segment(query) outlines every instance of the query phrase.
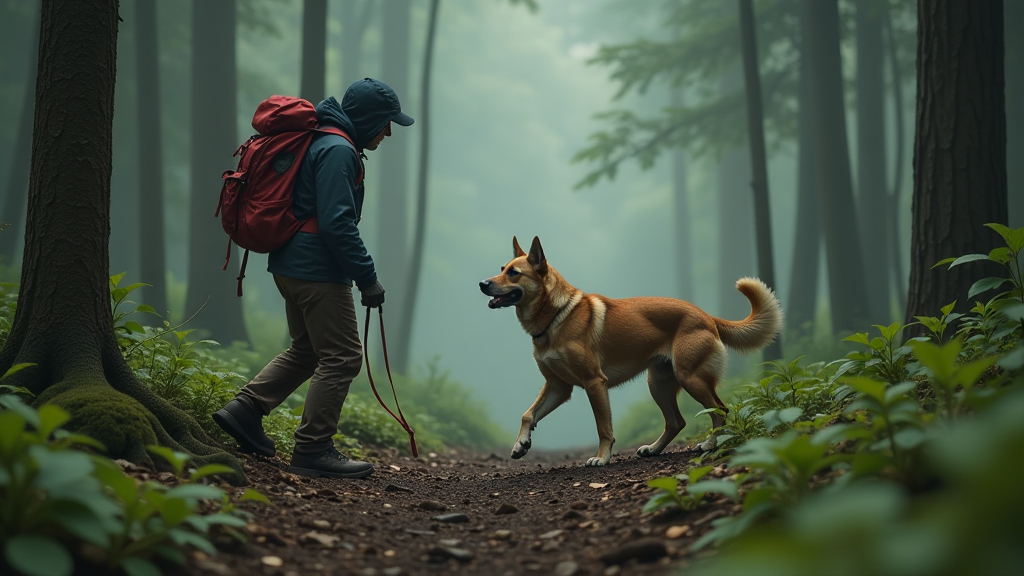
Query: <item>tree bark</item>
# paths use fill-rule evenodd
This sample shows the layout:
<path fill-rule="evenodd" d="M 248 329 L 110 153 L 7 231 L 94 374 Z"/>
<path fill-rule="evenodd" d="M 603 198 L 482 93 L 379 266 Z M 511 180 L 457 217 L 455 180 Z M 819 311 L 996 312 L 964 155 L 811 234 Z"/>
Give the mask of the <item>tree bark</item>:
<path fill-rule="evenodd" d="M 788 308 L 786 312 L 788 326 L 796 337 L 809 340 L 814 336 L 822 237 L 818 199 L 819 194 L 815 186 L 816 170 L 815 166 L 816 154 L 814 149 L 811 83 L 815 80 L 810 76 L 807 14 L 800 13 L 801 30 L 799 76 L 797 211 Z"/>
<path fill-rule="evenodd" d="M 939 316 L 941 307 L 957 300 L 956 310 L 962 312 L 971 307 L 967 292 L 974 282 L 996 271 L 995 266 L 975 263 L 948 269 L 931 269 L 940 259 L 972 253 L 987 253 L 1003 241 L 983 224 L 1007 223 L 1006 122 L 1004 88 L 1003 6 L 999 0 L 931 0 L 918 4 L 917 100 L 914 154 L 914 178 L 910 275 L 906 322 L 913 322 L 915 316 Z M 923 333 L 923 328 L 917 325 L 903 332 L 907 338 Z"/>
<path fill-rule="evenodd" d="M 421 137 L 417 197 L 416 219 L 408 286 L 404 295 L 404 308 L 407 312 L 403 317 L 398 335 L 399 349 L 404 350 L 406 355 L 404 369 L 408 370 L 408 359 L 411 353 L 411 337 L 415 312 L 415 304 L 419 286 L 424 251 L 427 210 L 427 197 L 429 172 L 430 102 L 430 84 L 432 77 L 432 64 L 436 33 L 436 27 L 439 8 L 439 0 L 431 0 L 429 14 L 423 65 L 421 95 L 421 109 L 418 115 L 418 124 Z"/>
<path fill-rule="evenodd" d="M 134 377 L 116 344 L 109 296 L 108 255 L 111 162 L 118 9 L 118 1 L 47 0 L 43 2 L 34 133 L 27 213 L 26 241 L 18 302 L 11 333 L 0 355 L 0 373 L 17 363 L 36 364 L 11 376 L 12 383 L 31 390 L 36 404 L 53 403 L 68 410 L 72 417 L 66 428 L 93 436 L 105 444 L 108 456 L 139 462 L 149 461 L 145 446 L 157 443 L 196 455 L 199 463 L 218 461 L 232 466 L 241 474 L 237 461 L 217 447 L 192 418 L 155 395 Z"/>
<path fill-rule="evenodd" d="M 379 150 L 380 162 L 377 211 L 378 215 L 378 238 L 377 247 L 373 255 L 378 275 L 390 296 L 386 320 L 387 328 L 397 331 L 406 323 L 406 316 L 412 312 L 405 307 L 404 295 L 409 283 L 408 267 L 410 262 L 408 223 L 409 213 L 409 140 L 404 133 L 396 130 L 396 134 Z M 382 80 L 393 88 L 407 107 L 409 100 L 409 73 L 411 0 L 384 0 L 382 5 L 387 41 L 383 47 Z M 391 364 L 399 374 L 406 374 L 408 370 L 409 348 L 397 345 L 389 349 Z"/>
<path fill-rule="evenodd" d="M 14 265 L 21 227 L 25 219 L 24 214 L 29 182 L 31 148 L 32 144 L 32 127 L 34 107 L 39 38 L 39 11 L 37 7 L 30 47 L 28 51 L 29 61 L 28 73 L 25 82 L 22 109 L 14 142 L 3 213 L 5 227 L 0 234 L 0 263 L 7 265 Z"/>
<path fill-rule="evenodd" d="M 751 183 L 753 191 L 757 252 L 758 272 L 760 279 L 770 287 L 775 288 L 768 182 L 763 122 L 762 97 L 758 64 L 755 23 L 753 9 L 751 0 L 739 0 L 739 6 L 741 29 L 741 39 L 745 77 L 748 135 L 753 176 Z M 764 361 L 774 361 L 782 356 L 781 342 L 776 338 L 763 352 Z"/>
<path fill-rule="evenodd" d="M 231 156 L 239 145 L 236 123 L 236 59 L 235 55 L 236 19 L 236 0 L 193 3 L 193 35 L 191 103 L 191 181 L 189 271 L 185 317 L 202 308 L 196 323 L 209 333 L 211 338 L 227 346 L 235 341 L 249 342 L 244 322 L 241 298 L 236 297 L 236 275 L 240 262 L 237 248 L 232 245 L 230 263 L 226 272 L 222 271 L 228 239 L 214 213 L 223 170 L 234 168 L 237 163 Z"/>
<path fill-rule="evenodd" d="M 884 127 L 883 49 L 882 34 L 883 11 L 888 7 L 879 0 L 862 0 L 857 3 L 855 20 L 856 38 L 857 165 L 857 199 L 859 231 L 862 243 L 868 300 L 872 319 L 881 324 L 889 324 L 891 315 L 889 261 L 889 210 L 886 177 L 886 147 Z"/>
<path fill-rule="evenodd" d="M 853 193 L 847 140 L 839 42 L 839 20 L 836 0 L 803 0 L 803 8 L 806 12 L 810 68 L 813 120 L 817 158 L 816 185 L 820 193 L 819 204 L 827 258 L 832 329 L 834 333 L 849 333 L 863 329 L 871 323 Z"/>
<path fill-rule="evenodd" d="M 162 109 L 160 102 L 159 69 L 157 38 L 156 0 L 136 0 L 136 56 L 138 91 L 137 119 L 138 141 L 143 144 L 138 146 L 139 162 L 139 206 L 141 269 L 141 280 L 152 285 L 142 289 L 143 302 L 151 306 L 166 319 L 168 312 L 165 272 L 166 266 L 164 234 L 163 184 Z"/>
<path fill-rule="evenodd" d="M 321 101 L 326 95 L 325 86 L 327 11 L 327 0 L 303 0 L 302 53 L 300 92 L 301 97 L 315 104 Z"/>
<path fill-rule="evenodd" d="M 1024 35 L 1020 31 L 1020 26 L 1024 19 L 1024 2 L 1017 0 L 1003 2 L 1004 10 L 1005 70 L 1005 101 L 1018 104 L 1006 107 L 1007 161 L 1007 181 L 1009 226 L 1016 229 L 1024 226 L 1024 160 L 1024 111 L 1020 104 L 1024 102 Z"/>

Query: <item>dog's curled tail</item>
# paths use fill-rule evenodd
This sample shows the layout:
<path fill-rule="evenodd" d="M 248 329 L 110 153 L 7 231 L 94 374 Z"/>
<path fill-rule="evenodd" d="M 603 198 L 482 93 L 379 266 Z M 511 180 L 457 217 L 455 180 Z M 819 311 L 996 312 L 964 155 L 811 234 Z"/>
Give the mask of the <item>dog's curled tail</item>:
<path fill-rule="evenodd" d="M 770 344 L 781 330 L 783 325 L 783 315 L 780 304 L 773 291 L 759 279 L 747 277 L 738 280 L 736 284 L 737 289 L 747 297 L 751 305 L 751 313 L 742 321 L 732 321 L 714 318 L 723 344 L 742 352 L 753 352 Z"/>

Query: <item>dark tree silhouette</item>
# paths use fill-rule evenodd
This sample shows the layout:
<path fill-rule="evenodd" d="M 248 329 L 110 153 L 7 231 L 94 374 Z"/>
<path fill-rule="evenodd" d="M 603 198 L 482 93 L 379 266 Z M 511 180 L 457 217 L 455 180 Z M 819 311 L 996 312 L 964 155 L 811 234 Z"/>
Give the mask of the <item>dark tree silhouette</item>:
<path fill-rule="evenodd" d="M 327 0 L 304 0 L 303 5 L 300 96 L 316 104 L 326 96 L 325 86 L 326 33 L 327 27 Z"/>
<path fill-rule="evenodd" d="M 972 253 L 987 253 L 1002 242 L 984 223 L 1007 223 L 1006 151 L 1006 123 L 1004 90 L 1002 2 L 996 0 L 931 0 L 918 4 L 918 89 L 914 152 L 914 178 L 910 273 L 906 321 L 913 322 L 915 316 L 938 316 L 940 308 L 956 300 L 958 312 L 972 307 L 967 295 L 972 283 L 990 274 L 983 264 L 958 266 L 949 270 L 931 268 L 940 259 Z M 923 329 L 917 325 L 904 331 L 905 338 L 920 334 Z"/>
<path fill-rule="evenodd" d="M 369 0 L 347 0 L 340 3 L 342 31 L 342 88 L 346 88 L 353 82 L 366 75 L 361 75 L 362 49 L 364 38 L 374 11 L 374 4 Z"/>
<path fill-rule="evenodd" d="M 1009 225 L 1014 228 L 1024 227 L 1024 160 L 1024 108 L 1020 105 L 1024 100 L 1024 34 L 1020 34 L 1020 25 L 1024 20 L 1024 2 L 1017 0 L 1004 1 L 1005 79 L 1005 101 L 1018 104 L 1006 107 L 1007 143 L 1007 181 Z"/>
<path fill-rule="evenodd" d="M 673 209 L 674 213 L 673 223 L 675 255 L 674 266 L 675 271 L 677 296 L 682 299 L 690 300 L 694 298 L 693 266 L 692 261 L 693 238 L 690 232 L 692 222 L 688 197 L 688 181 L 687 151 L 682 147 L 673 149 L 671 158 L 672 172 Z M 683 90 L 680 86 L 671 89 L 672 105 L 681 108 L 683 104 Z"/>
<path fill-rule="evenodd" d="M 138 174 L 141 278 L 152 286 L 143 288 L 143 302 L 153 307 L 157 312 L 166 317 L 168 312 L 165 272 L 166 264 L 164 234 L 162 129 L 159 81 L 159 66 L 157 38 L 156 0 L 136 0 L 136 29 L 135 34 L 138 95 L 137 116 L 138 141 L 143 144 L 138 146 L 139 164 Z"/>
<path fill-rule="evenodd" d="M 25 245 L 19 297 L 11 332 L 0 355 L 0 373 L 19 363 L 36 364 L 13 375 L 12 382 L 32 391 L 36 405 L 49 402 L 67 409 L 73 416 L 66 427 L 94 436 L 106 445 L 109 456 L 138 462 L 150 460 L 144 446 L 156 443 L 197 455 L 199 462 L 218 461 L 240 469 L 235 459 L 217 447 L 193 419 L 163 400 L 136 379 L 122 356 L 115 339 L 109 293 L 108 260 L 112 134 L 118 15 L 118 1 L 45 0 L 42 7 L 40 41 L 32 151 Z"/>
<path fill-rule="evenodd" d="M 209 331 L 211 338 L 225 344 L 235 341 L 249 342 L 242 312 L 242 299 L 236 297 L 236 277 L 239 264 L 238 251 L 233 245 L 231 260 L 227 272 L 221 271 L 228 239 L 219 222 L 213 215 L 221 182 L 220 174 L 236 165 L 231 156 L 239 144 L 236 129 L 236 0 L 219 0 L 215 2 L 194 2 L 193 11 L 191 110 L 191 180 L 189 270 L 186 300 L 186 315 L 203 308 L 196 321 L 199 327 Z"/>

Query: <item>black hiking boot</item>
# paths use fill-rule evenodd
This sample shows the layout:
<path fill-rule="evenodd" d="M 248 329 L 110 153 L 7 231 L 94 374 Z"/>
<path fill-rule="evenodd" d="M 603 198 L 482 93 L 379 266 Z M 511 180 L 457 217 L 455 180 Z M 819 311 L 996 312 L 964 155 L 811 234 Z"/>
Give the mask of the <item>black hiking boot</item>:
<path fill-rule="evenodd" d="M 212 418 L 217 425 L 236 440 L 243 452 L 248 452 L 272 458 L 276 453 L 276 446 L 273 440 L 266 435 L 262 426 L 262 415 L 248 402 L 236 397 L 220 410 L 212 414 Z"/>
<path fill-rule="evenodd" d="M 296 452 L 292 457 L 288 472 L 302 476 L 315 478 L 320 477 L 361 478 L 370 476 L 374 470 L 373 465 L 364 461 L 352 460 L 332 446 L 320 453 L 307 455 Z"/>

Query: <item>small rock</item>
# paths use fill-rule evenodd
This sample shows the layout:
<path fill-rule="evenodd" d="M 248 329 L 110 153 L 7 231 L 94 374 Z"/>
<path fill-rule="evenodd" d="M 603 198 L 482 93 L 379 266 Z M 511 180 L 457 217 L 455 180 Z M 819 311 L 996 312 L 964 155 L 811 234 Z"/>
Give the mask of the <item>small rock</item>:
<path fill-rule="evenodd" d="M 560 562 L 555 566 L 555 570 L 554 572 L 555 576 L 574 576 L 579 570 L 579 565 L 577 562 L 571 561 L 564 561 Z"/>
<path fill-rule="evenodd" d="M 574 510 L 585 510 L 589 508 L 588 502 L 582 501 L 578 501 L 571 504 L 570 508 Z"/>
<path fill-rule="evenodd" d="M 324 547 L 333 548 L 340 539 L 339 537 L 320 533 L 314 531 L 304 534 L 299 538 L 299 542 L 305 544 L 318 544 Z"/>
<path fill-rule="evenodd" d="M 677 525 L 675 526 L 671 526 L 667 529 L 665 533 L 665 537 L 671 539 L 676 539 L 681 537 L 691 530 L 691 527 L 688 525 L 683 525 L 679 526 Z"/>
<path fill-rule="evenodd" d="M 571 521 L 575 521 L 584 519 L 585 517 L 583 514 L 576 510 L 571 509 L 563 514 L 561 518 L 562 520 Z"/>
<path fill-rule="evenodd" d="M 435 501 L 428 500 L 419 503 L 417 507 L 423 510 L 430 511 L 442 511 L 447 510 L 447 506 L 445 504 Z"/>
<path fill-rule="evenodd" d="M 432 530 L 423 530 L 407 528 L 403 530 L 407 533 L 415 535 L 426 536 L 434 535 L 436 533 Z"/>
<path fill-rule="evenodd" d="M 414 491 L 413 489 L 393 484 L 388 484 L 383 491 L 388 492 L 398 492 L 413 493 Z"/>
<path fill-rule="evenodd" d="M 279 567 L 283 565 L 283 561 L 280 557 L 274 556 L 263 556 L 261 559 L 261 563 L 267 566 L 275 567 Z"/>
<path fill-rule="evenodd" d="M 469 521 L 469 517 L 463 513 L 454 513 L 450 514 L 446 514 L 432 517 L 433 519 L 439 522 L 450 523 L 466 523 Z"/>
<path fill-rule="evenodd" d="M 462 542 L 461 539 L 454 538 L 450 539 L 443 539 L 439 541 L 439 545 L 446 547 L 457 547 Z"/>
<path fill-rule="evenodd" d="M 589 484 L 589 487 L 593 489 L 600 489 L 605 487 L 608 486 L 608 483 L 598 483 L 594 482 Z"/>
<path fill-rule="evenodd" d="M 516 506 L 506 503 L 499 506 L 495 513 L 497 515 L 513 514 L 519 511 Z"/>
<path fill-rule="evenodd" d="M 497 530 L 492 533 L 490 537 L 495 540 L 507 540 L 511 539 L 512 533 L 510 530 L 500 529 L 502 530 Z"/>
<path fill-rule="evenodd" d="M 564 530 L 558 529 L 544 533 L 537 537 L 540 539 L 552 539 L 556 538 L 560 536 L 564 533 Z"/>
<path fill-rule="evenodd" d="M 607 565 L 619 565 L 629 560 L 634 559 L 641 562 L 649 562 L 657 560 L 667 555 L 667 549 L 664 543 L 660 539 L 652 538 L 645 538 L 643 539 L 635 540 L 613 549 L 600 556 L 600 560 Z"/>
<path fill-rule="evenodd" d="M 312 522 L 313 526 L 318 529 L 327 530 L 331 529 L 331 523 L 325 520 L 319 519 Z"/>
<path fill-rule="evenodd" d="M 540 548 L 541 552 L 554 552 L 559 550 L 561 546 L 560 542 L 555 540 L 551 540 L 543 544 Z"/>
<path fill-rule="evenodd" d="M 462 562 L 467 562 L 473 559 L 475 556 L 473 552 L 467 549 L 451 547 L 436 546 L 428 550 L 428 556 L 433 560 L 445 560 L 449 558 L 453 558 Z"/>

